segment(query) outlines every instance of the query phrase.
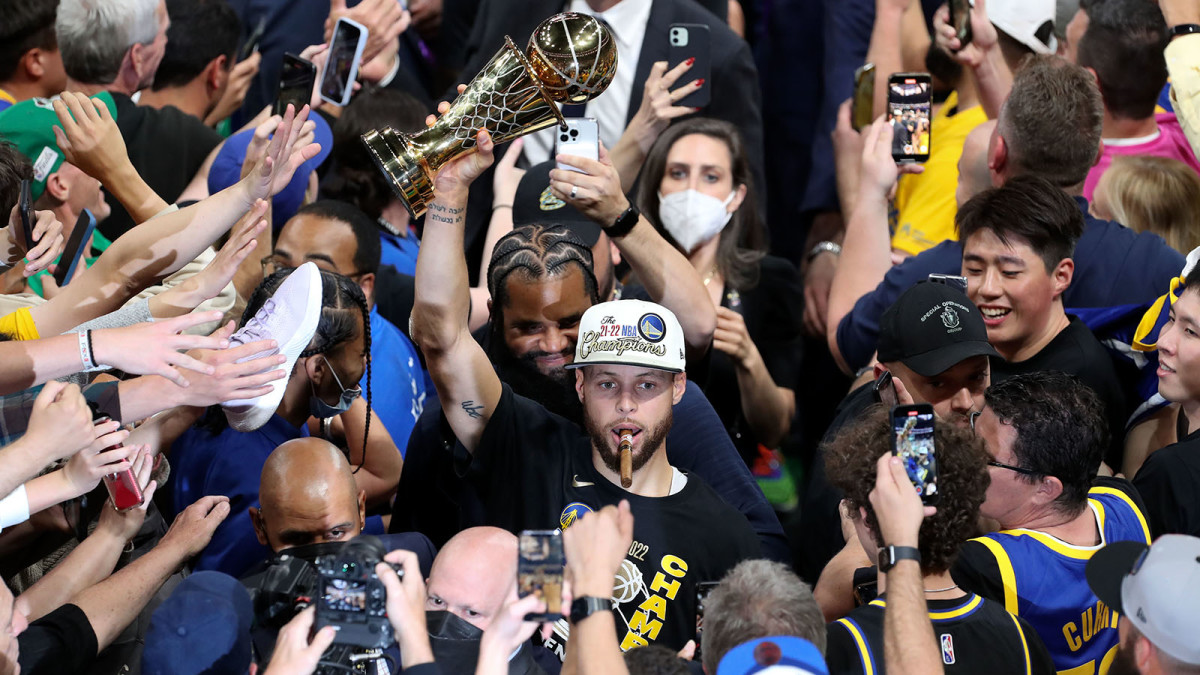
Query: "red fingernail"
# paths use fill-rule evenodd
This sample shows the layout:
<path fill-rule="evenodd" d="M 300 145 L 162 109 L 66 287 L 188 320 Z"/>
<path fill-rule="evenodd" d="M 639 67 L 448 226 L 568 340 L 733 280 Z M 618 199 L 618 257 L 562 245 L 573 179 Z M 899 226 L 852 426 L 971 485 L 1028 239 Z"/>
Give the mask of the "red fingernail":
<path fill-rule="evenodd" d="M 699 87 L 703 86 L 703 85 L 705 81 L 704 77 L 696 80 L 696 86 Z"/>
<path fill-rule="evenodd" d="M 689 66 L 693 65 L 695 61 L 695 59 L 696 58 L 692 57 L 687 59 L 686 64 Z"/>

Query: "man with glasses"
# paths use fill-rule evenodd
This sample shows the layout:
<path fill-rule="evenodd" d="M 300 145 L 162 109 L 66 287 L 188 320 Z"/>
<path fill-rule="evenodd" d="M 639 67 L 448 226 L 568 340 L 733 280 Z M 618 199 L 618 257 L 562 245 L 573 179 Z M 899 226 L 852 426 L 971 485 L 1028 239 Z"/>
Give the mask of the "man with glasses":
<path fill-rule="evenodd" d="M 406 449 L 409 436 L 422 411 L 426 392 L 426 384 L 416 349 L 404 334 L 379 314 L 374 301 L 376 273 L 380 263 L 380 246 L 377 226 L 368 216 L 352 205 L 340 201 L 324 200 L 302 207 L 281 229 L 276 240 L 273 253 L 262 260 L 264 278 L 278 269 L 298 266 L 311 261 L 321 269 L 341 274 L 355 281 L 362 289 L 370 310 L 371 338 L 370 351 L 374 375 L 370 386 L 365 375 L 360 383 L 365 395 L 371 388 L 372 407 L 401 451 Z"/>
<path fill-rule="evenodd" d="M 1059 672 L 1105 672 L 1118 647 L 1117 614 L 1090 590 L 1085 575 L 1086 563 L 1098 549 L 1115 541 L 1137 541 L 1148 545 L 1150 536 L 1139 495 L 1127 480 L 1096 476 L 1109 438 L 1100 397 L 1074 377 L 1054 370 L 1013 376 L 988 388 L 982 413 L 972 417 L 973 429 L 988 451 L 990 482 L 981 511 L 982 516 L 997 522 L 1000 530 L 965 542 L 952 572 L 954 580 L 964 589 L 1001 603 L 1010 612 L 1032 624 L 1050 651 Z"/>

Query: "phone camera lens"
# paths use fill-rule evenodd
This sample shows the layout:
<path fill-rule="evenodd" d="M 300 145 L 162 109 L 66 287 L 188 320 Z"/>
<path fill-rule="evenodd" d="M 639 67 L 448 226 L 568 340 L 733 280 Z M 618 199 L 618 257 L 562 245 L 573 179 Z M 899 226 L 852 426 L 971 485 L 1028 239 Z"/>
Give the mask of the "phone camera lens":
<path fill-rule="evenodd" d="M 578 130 L 574 129 L 573 128 L 570 132 L 570 136 L 573 138 L 578 136 Z"/>
<path fill-rule="evenodd" d="M 560 141 L 562 142 L 566 142 L 570 139 L 569 138 L 567 134 L 561 134 L 560 137 Z"/>

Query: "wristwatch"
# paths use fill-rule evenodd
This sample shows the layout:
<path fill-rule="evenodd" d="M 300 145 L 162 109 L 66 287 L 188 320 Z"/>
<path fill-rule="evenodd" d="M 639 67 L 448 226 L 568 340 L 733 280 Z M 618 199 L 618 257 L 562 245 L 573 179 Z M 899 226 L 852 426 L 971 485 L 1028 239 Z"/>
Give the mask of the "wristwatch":
<path fill-rule="evenodd" d="M 602 598 L 591 596 L 584 596 L 575 599 L 572 603 L 569 618 L 571 623 L 575 624 L 593 614 L 603 611 L 611 611 L 612 607 L 612 600 L 609 598 Z"/>
<path fill-rule="evenodd" d="M 1169 34 L 1172 38 L 1187 34 L 1200 33 L 1200 25 L 1192 23 L 1187 23 L 1185 24 L 1179 24 L 1169 28 Z"/>
<path fill-rule="evenodd" d="M 902 560 L 913 560 L 920 563 L 921 557 L 918 548 L 907 546 L 895 546 L 889 545 L 880 550 L 878 556 L 878 566 L 880 571 L 886 573 L 898 562 Z"/>
<path fill-rule="evenodd" d="M 625 236 L 632 230 L 639 220 L 640 213 L 636 207 L 632 204 L 609 226 L 601 229 L 611 238 L 617 238 Z"/>

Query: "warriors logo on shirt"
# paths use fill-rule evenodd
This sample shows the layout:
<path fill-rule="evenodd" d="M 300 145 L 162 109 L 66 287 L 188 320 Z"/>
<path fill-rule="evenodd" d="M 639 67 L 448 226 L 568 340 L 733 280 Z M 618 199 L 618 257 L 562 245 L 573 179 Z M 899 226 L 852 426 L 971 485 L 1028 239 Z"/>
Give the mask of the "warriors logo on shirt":
<path fill-rule="evenodd" d="M 560 525 L 563 530 L 568 528 L 578 519 L 584 515 L 593 512 L 592 508 L 580 502 L 574 502 L 567 505 L 563 510 L 560 516 Z"/>

